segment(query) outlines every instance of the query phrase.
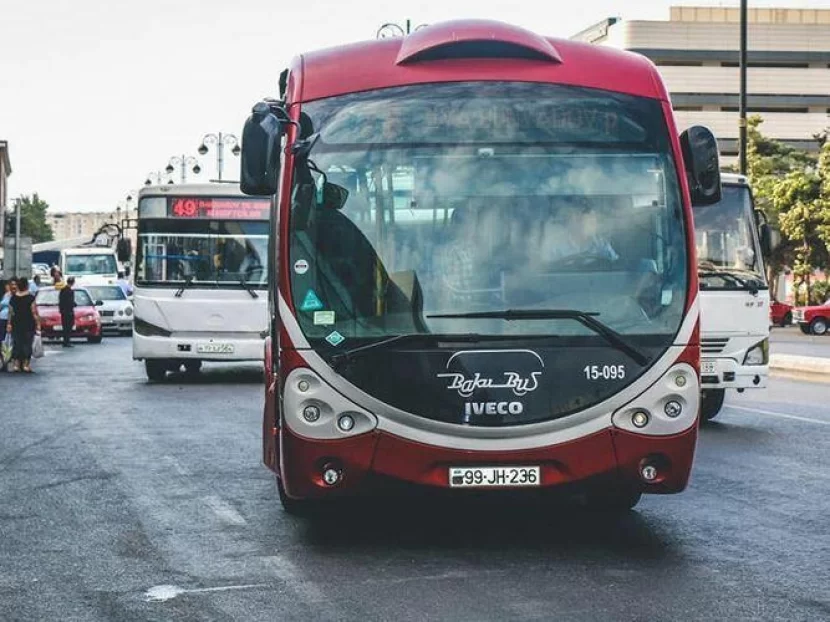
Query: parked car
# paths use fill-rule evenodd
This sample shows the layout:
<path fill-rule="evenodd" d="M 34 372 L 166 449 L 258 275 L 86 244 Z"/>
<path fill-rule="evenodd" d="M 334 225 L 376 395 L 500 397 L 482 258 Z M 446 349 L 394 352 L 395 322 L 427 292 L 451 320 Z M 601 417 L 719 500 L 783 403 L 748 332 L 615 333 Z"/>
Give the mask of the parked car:
<path fill-rule="evenodd" d="M 89 285 L 84 288 L 95 302 L 100 313 L 103 330 L 116 330 L 120 333 L 130 334 L 133 328 L 133 305 L 119 285 Z"/>
<path fill-rule="evenodd" d="M 793 310 L 793 319 L 799 326 L 802 332 L 806 334 L 822 335 L 827 333 L 830 328 L 830 298 L 821 305 L 798 307 Z"/>
<path fill-rule="evenodd" d="M 787 303 L 783 303 L 776 300 L 772 300 L 770 306 L 770 318 L 771 324 L 783 327 L 792 324 L 793 318 L 792 309 L 793 311 L 793 306 Z"/>
<path fill-rule="evenodd" d="M 102 325 L 100 315 L 88 291 L 81 288 L 73 289 L 76 306 L 74 310 L 74 324 L 71 337 L 76 338 L 85 338 L 91 343 L 100 343 L 102 339 Z M 61 339 L 63 332 L 59 306 L 59 291 L 53 287 L 40 288 L 36 296 L 36 301 L 41 319 L 41 331 L 43 339 Z"/>

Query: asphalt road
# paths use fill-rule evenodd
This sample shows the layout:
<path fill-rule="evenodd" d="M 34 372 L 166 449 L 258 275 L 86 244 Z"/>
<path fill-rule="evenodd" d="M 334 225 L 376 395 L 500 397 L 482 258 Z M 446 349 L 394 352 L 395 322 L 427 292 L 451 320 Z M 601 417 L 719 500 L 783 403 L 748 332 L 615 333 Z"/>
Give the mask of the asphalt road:
<path fill-rule="evenodd" d="M 21 620 L 269 620 L 813 620 L 830 619 L 830 407 L 830 386 L 773 379 L 769 389 L 730 396 L 723 415 L 703 430 L 691 487 L 681 495 L 645 498 L 634 512 L 610 520 L 587 516 L 567 507 L 544 510 L 532 505 L 490 503 L 450 507 L 436 503 L 390 507 L 355 513 L 333 512 L 322 525 L 309 524 L 281 512 L 272 478 L 260 462 L 262 386 L 257 366 L 234 370 L 207 366 L 198 381 L 174 378 L 163 385 L 147 385 L 140 365 L 131 362 L 129 338 L 49 354 L 39 362 L 37 376 L 0 376 L 3 399 L 0 451 L 0 620 Z"/>
<path fill-rule="evenodd" d="M 830 334 L 820 336 L 803 334 L 797 326 L 790 326 L 786 327 L 772 327 L 770 335 L 770 354 L 783 354 L 830 358 Z"/>

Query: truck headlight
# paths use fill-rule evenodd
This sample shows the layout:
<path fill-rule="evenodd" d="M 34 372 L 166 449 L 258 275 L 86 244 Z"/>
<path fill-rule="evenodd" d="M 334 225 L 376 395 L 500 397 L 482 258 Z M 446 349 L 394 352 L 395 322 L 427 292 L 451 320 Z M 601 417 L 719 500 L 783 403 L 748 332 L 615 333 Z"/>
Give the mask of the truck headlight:
<path fill-rule="evenodd" d="M 744 358 L 743 364 L 751 366 L 756 365 L 766 365 L 769 361 L 769 343 L 768 339 L 765 339 L 748 350 Z"/>

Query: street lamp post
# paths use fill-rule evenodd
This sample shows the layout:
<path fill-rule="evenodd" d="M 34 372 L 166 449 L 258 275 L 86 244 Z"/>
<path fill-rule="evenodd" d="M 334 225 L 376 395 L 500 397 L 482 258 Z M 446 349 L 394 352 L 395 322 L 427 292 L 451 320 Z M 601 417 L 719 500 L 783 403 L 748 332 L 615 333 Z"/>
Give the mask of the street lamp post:
<path fill-rule="evenodd" d="M 739 109 L 739 167 L 741 175 L 746 175 L 747 163 L 747 60 L 747 0 L 741 0 L 740 7 L 740 82 Z"/>
<path fill-rule="evenodd" d="M 146 186 L 152 185 L 154 183 L 157 185 L 163 185 L 165 177 L 170 177 L 161 171 L 156 171 L 148 173 L 145 183 Z M 167 179 L 166 184 L 172 184 L 174 183 L 172 179 Z"/>
<path fill-rule="evenodd" d="M 379 28 L 376 34 L 376 39 L 382 39 L 396 37 L 403 37 L 428 25 L 426 24 L 419 24 L 413 30 L 411 27 L 411 20 L 407 19 L 405 23 L 405 28 L 395 23 L 385 23 Z"/>
<path fill-rule="evenodd" d="M 180 167 L 180 183 L 186 183 L 187 171 L 187 167 L 192 167 L 192 172 L 197 175 L 201 172 L 201 168 L 196 157 L 182 155 L 171 157 L 165 170 L 168 174 L 172 174 L 177 166 Z"/>
<path fill-rule="evenodd" d="M 222 182 L 222 178 L 224 159 L 224 146 L 231 146 L 233 155 L 238 156 L 241 151 L 238 138 L 232 134 L 224 134 L 220 132 L 217 134 L 209 133 L 203 137 L 202 142 L 198 148 L 198 152 L 201 156 L 207 154 L 209 150 L 209 145 L 215 145 L 216 149 L 217 168 L 218 180 Z"/>

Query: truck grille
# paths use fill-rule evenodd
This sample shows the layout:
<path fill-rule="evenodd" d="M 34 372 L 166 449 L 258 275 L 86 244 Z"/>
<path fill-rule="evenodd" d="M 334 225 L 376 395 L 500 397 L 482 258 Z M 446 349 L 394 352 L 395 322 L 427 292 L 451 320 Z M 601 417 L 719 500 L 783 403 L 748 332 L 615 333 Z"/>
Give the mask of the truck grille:
<path fill-rule="evenodd" d="M 722 352 L 727 346 L 729 339 L 727 338 L 709 338 L 707 339 L 701 339 L 701 352 L 705 354 L 717 354 Z"/>

